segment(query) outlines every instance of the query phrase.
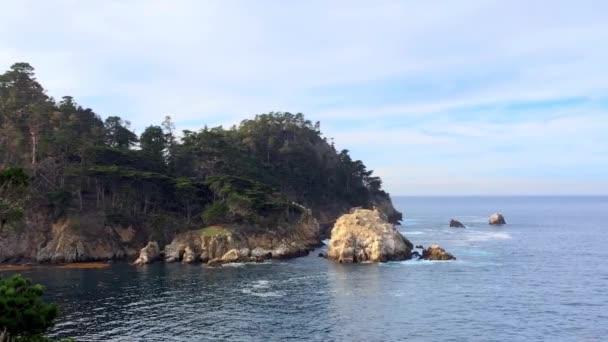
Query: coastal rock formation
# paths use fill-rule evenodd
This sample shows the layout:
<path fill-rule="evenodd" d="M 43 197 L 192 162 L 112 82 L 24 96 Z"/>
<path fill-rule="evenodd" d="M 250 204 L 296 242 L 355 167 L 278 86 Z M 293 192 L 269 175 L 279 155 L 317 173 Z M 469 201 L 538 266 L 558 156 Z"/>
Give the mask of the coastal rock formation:
<path fill-rule="evenodd" d="M 491 215 L 489 219 L 489 224 L 492 225 L 502 225 L 506 224 L 506 222 L 502 214 L 498 213 L 495 213 Z"/>
<path fill-rule="evenodd" d="M 331 237 L 327 254 L 328 258 L 344 263 L 365 262 L 382 262 L 394 260 L 403 260 L 411 258 L 411 251 L 414 245 L 401 235 L 394 225 L 388 222 L 386 215 L 377 209 L 372 210 L 359 208 L 340 217 L 335 224 L 331 232 Z"/>
<path fill-rule="evenodd" d="M 461 228 L 465 228 L 465 225 L 460 222 L 460 221 L 453 219 L 451 219 L 449 225 L 451 227 Z"/>
<path fill-rule="evenodd" d="M 115 226 L 105 225 L 103 219 L 91 214 L 84 214 L 77 218 L 68 217 L 55 222 L 50 221 L 48 215 L 38 213 L 27 216 L 25 224 L 27 228 L 0 232 L 0 262 L 17 262 L 62 263 L 122 259 L 137 255 L 140 248 L 145 244 L 145 240 L 141 239 L 136 230 L 130 226 Z"/>
<path fill-rule="evenodd" d="M 179 261 L 187 263 L 200 261 L 211 266 L 237 262 L 258 262 L 268 259 L 283 259 L 306 255 L 310 250 L 318 245 L 320 240 L 319 226 L 309 209 L 303 208 L 303 212 L 298 221 L 290 223 L 289 229 L 283 227 L 275 230 L 263 229 L 257 227 L 238 225 L 211 226 L 198 230 L 178 234 L 171 243 L 165 246 L 164 253 L 166 262 L 175 262 Z"/>
<path fill-rule="evenodd" d="M 424 249 L 422 254 L 421 259 L 428 260 L 455 260 L 456 258 L 451 254 L 447 252 L 442 248 L 438 245 L 434 244 L 435 245 L 432 245 L 426 249 Z"/>
<path fill-rule="evenodd" d="M 160 257 L 160 248 L 157 241 L 150 241 L 145 247 L 141 249 L 139 256 L 134 263 L 136 265 L 141 265 L 150 263 L 159 259 Z"/>

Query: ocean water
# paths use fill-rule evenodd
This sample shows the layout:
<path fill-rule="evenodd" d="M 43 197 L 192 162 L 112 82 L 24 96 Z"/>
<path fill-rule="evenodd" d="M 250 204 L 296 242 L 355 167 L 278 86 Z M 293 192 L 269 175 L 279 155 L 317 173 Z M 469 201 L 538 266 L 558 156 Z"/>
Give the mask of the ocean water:
<path fill-rule="evenodd" d="M 106 269 L 39 269 L 20 272 L 48 286 L 48 297 L 61 305 L 63 313 L 51 335 L 58 337 L 73 337 L 80 341 L 199 341 L 208 340 L 239 341 L 503 341 L 607 341 L 608 335 L 608 197 L 397 197 L 394 204 L 405 213 L 405 223 L 399 229 L 415 244 L 438 243 L 459 259 L 446 262 L 409 261 L 381 264 L 341 265 L 312 255 L 294 260 L 248 265 L 235 265 L 214 269 L 198 265 L 156 264 L 140 267 L 117 263 Z M 503 212 L 508 224 L 502 227 L 490 227 L 486 222 L 492 212 Z M 450 218 L 457 218 L 466 225 L 466 229 L 448 228 Z"/>

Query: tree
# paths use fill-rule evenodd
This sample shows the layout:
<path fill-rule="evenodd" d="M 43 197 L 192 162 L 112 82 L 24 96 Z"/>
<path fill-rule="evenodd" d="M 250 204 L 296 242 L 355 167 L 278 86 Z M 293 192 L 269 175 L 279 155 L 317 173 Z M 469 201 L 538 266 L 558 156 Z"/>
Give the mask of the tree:
<path fill-rule="evenodd" d="M 105 143 L 112 147 L 123 148 L 129 148 L 133 146 L 137 143 L 137 136 L 129 129 L 130 125 L 130 121 L 123 121 L 120 117 L 116 116 L 111 116 L 105 119 L 104 125 L 106 130 L 105 135 Z"/>
<path fill-rule="evenodd" d="M 165 164 L 164 155 L 167 145 L 167 138 L 161 127 L 157 126 L 148 126 L 141 135 L 139 140 L 142 153 L 148 158 L 152 159 L 156 163 L 160 166 Z"/>
<path fill-rule="evenodd" d="M 0 278 L 0 340 L 12 341 L 44 341 L 43 335 L 53 324 L 58 315 L 58 309 L 56 305 L 45 303 L 41 298 L 44 291 L 44 286 L 37 284 L 33 285 L 31 280 L 25 279 L 19 275 L 15 275 L 5 279 Z"/>
<path fill-rule="evenodd" d="M 26 193 L 29 182 L 29 178 L 23 169 L 17 168 L 8 168 L 0 171 L 0 232 L 7 226 L 21 219 L 24 214 L 24 207 L 26 199 Z"/>

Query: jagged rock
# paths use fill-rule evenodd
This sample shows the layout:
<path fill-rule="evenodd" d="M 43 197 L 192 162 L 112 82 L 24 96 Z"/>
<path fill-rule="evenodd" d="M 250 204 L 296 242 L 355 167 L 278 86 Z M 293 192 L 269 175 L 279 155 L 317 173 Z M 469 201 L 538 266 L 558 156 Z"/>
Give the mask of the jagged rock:
<path fill-rule="evenodd" d="M 378 210 L 356 209 L 352 213 L 343 215 L 336 222 L 331 232 L 331 237 L 328 250 L 327 257 L 343 263 L 364 262 L 368 261 L 375 262 L 382 262 L 394 260 L 403 260 L 411 258 L 411 250 L 413 246 L 410 241 L 401 235 L 394 225 L 388 222 L 386 216 Z"/>
<path fill-rule="evenodd" d="M 451 227 L 461 228 L 465 228 L 465 225 L 460 222 L 460 221 L 453 219 L 451 219 L 449 225 Z"/>
<path fill-rule="evenodd" d="M 185 263 L 192 263 L 196 261 L 197 260 L 197 256 L 196 254 L 190 246 L 186 246 L 182 257 L 182 262 Z"/>
<path fill-rule="evenodd" d="M 491 215 L 489 219 L 489 224 L 492 225 L 502 225 L 506 224 L 506 222 L 502 214 L 498 213 L 495 213 Z"/>
<path fill-rule="evenodd" d="M 223 257 L 222 255 L 221 261 L 224 263 L 237 262 L 241 260 L 241 256 L 238 249 L 232 249 L 231 250 L 227 252 Z"/>
<path fill-rule="evenodd" d="M 309 249 L 305 246 L 301 244 L 295 243 L 287 244 L 282 242 L 280 245 L 271 251 L 272 259 L 287 259 L 301 256 L 305 256 L 309 254 Z"/>
<path fill-rule="evenodd" d="M 255 247 L 251 252 L 251 257 L 256 258 L 261 258 L 270 259 L 272 256 L 272 252 L 266 249 L 259 247 Z"/>
<path fill-rule="evenodd" d="M 416 245 L 415 248 L 420 249 L 424 249 L 424 246 L 422 245 Z"/>
<path fill-rule="evenodd" d="M 141 249 L 140 254 L 138 258 L 134 263 L 136 265 L 141 265 L 150 263 L 155 261 L 159 259 L 160 255 L 160 248 L 157 241 L 150 241 L 145 247 Z"/>
<path fill-rule="evenodd" d="M 225 263 L 224 262 L 222 259 L 223 258 L 214 258 L 210 260 L 209 260 L 206 265 L 208 266 L 215 267 L 220 266 Z"/>
<path fill-rule="evenodd" d="M 423 251 L 421 258 L 421 259 L 430 260 L 455 260 L 456 258 L 451 254 L 447 252 L 442 248 L 438 245 L 434 244 L 429 247 Z"/>
<path fill-rule="evenodd" d="M 208 262 L 210 260 L 208 250 L 207 252 L 206 250 L 202 252 L 200 256 L 200 260 L 204 263 Z"/>

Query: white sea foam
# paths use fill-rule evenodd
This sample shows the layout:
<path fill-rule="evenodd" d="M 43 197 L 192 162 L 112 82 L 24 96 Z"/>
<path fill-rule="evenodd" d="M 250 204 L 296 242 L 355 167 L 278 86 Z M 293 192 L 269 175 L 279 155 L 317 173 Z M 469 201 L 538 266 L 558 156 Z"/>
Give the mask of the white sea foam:
<path fill-rule="evenodd" d="M 399 232 L 407 236 L 410 235 L 422 235 L 427 234 L 426 232 L 422 231 L 401 231 Z"/>
<path fill-rule="evenodd" d="M 512 237 L 509 233 L 502 231 L 492 232 L 470 231 L 471 234 L 468 239 L 470 241 L 479 241 L 500 240 L 504 240 L 511 239 Z"/>
<path fill-rule="evenodd" d="M 455 261 L 453 260 L 427 260 L 409 259 L 411 260 L 397 261 L 393 261 L 379 264 L 380 266 L 389 267 L 412 266 L 424 266 L 433 265 L 443 263 L 451 263 Z"/>
<path fill-rule="evenodd" d="M 281 297 L 285 296 L 285 292 L 281 291 L 270 291 L 271 285 L 269 280 L 258 280 L 253 282 L 250 286 L 241 290 L 242 293 L 258 297 Z"/>
<path fill-rule="evenodd" d="M 270 282 L 267 280 L 258 280 L 253 283 L 252 287 L 258 289 L 264 288 L 268 288 L 270 286 Z"/>

